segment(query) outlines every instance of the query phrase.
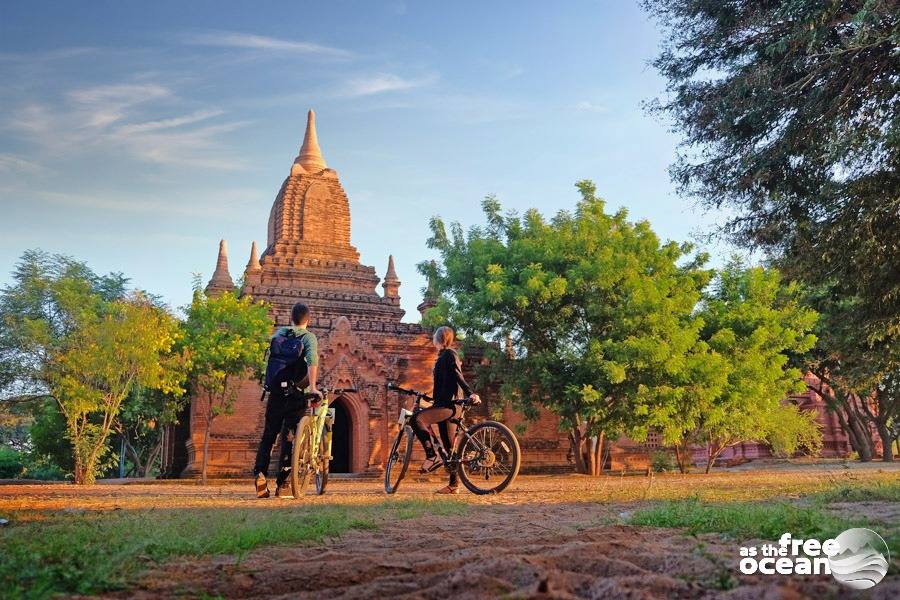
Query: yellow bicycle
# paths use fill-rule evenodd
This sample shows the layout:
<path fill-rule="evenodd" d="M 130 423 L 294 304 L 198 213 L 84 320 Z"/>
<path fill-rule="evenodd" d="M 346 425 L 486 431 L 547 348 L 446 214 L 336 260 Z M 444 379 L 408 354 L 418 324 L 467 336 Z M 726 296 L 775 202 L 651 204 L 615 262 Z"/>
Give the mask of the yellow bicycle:
<path fill-rule="evenodd" d="M 329 407 L 329 395 L 356 392 L 351 388 L 340 388 L 336 389 L 320 388 L 321 398 L 315 394 L 305 394 L 305 398 L 310 401 L 309 413 L 302 418 L 297 426 L 292 451 L 291 474 L 291 485 L 294 498 L 299 498 L 304 492 L 309 482 L 310 477 L 314 475 L 317 495 L 324 494 L 328 479 L 332 442 L 332 427 L 334 420 L 334 409 Z"/>

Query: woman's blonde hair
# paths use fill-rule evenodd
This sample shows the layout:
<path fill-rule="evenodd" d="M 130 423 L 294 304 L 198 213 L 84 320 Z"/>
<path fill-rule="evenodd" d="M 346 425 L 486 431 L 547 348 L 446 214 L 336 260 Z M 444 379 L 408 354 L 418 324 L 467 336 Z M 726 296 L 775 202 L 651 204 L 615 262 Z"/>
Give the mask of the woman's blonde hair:
<path fill-rule="evenodd" d="M 448 326 L 441 326 L 434 331 L 434 339 L 444 348 L 448 348 L 453 344 L 455 336 L 453 329 Z"/>

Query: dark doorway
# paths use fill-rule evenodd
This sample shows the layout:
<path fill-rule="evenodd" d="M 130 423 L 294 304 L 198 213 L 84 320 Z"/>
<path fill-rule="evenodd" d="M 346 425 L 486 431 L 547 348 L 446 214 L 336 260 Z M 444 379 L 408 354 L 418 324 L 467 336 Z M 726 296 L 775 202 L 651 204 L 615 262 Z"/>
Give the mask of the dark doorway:
<path fill-rule="evenodd" d="M 335 419 L 332 432 L 332 454 L 333 458 L 330 467 L 330 471 L 334 473 L 348 473 L 352 472 L 351 463 L 352 426 L 350 414 L 346 407 L 345 400 L 339 399 L 331 405 L 335 408 Z"/>

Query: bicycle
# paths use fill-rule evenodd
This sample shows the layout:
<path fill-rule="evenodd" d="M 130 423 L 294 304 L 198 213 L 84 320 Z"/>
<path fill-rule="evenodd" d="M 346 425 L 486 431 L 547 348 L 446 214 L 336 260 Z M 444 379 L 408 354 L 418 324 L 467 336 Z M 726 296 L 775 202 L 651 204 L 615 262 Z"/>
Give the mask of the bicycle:
<path fill-rule="evenodd" d="M 463 421 L 469 408 L 473 406 L 472 402 L 462 401 L 462 414 L 449 420 L 457 427 L 451 450 L 446 449 L 432 426 L 427 429 L 441 461 L 428 470 L 429 473 L 443 466 L 448 473 L 456 471 L 466 488 L 471 492 L 479 495 L 500 493 L 513 483 L 519 472 L 521 461 L 521 450 L 517 439 L 511 430 L 500 422 L 489 420 L 480 422 L 466 428 Z M 423 400 L 433 402 L 432 398 L 421 392 L 402 388 L 389 381 L 386 389 L 406 395 L 415 396 L 413 410 L 401 408 L 398 424 L 400 428 L 389 455 L 385 472 L 384 487 L 387 494 L 395 494 L 408 469 L 413 449 L 414 435 L 410 422 L 413 416 L 422 409 L 421 404 Z M 482 479 L 491 485 L 483 486 L 476 484 L 476 479 Z"/>
<path fill-rule="evenodd" d="M 316 495 L 323 495 L 327 486 L 332 444 L 332 425 L 334 421 L 334 409 L 329 407 L 329 395 L 356 392 L 354 388 L 340 388 L 334 389 L 320 388 L 321 398 L 316 394 L 308 393 L 304 394 L 304 398 L 311 401 L 309 410 L 310 414 L 305 415 L 297 425 L 292 451 L 291 472 L 291 487 L 294 498 L 299 498 L 304 492 L 309 482 L 310 476 L 314 475 L 316 487 Z"/>

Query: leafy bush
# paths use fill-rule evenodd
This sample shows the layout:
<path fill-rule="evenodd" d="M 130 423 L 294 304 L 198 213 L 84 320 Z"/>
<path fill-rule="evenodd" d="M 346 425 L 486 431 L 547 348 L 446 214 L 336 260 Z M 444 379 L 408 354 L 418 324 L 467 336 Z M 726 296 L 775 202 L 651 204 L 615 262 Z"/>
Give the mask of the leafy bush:
<path fill-rule="evenodd" d="M 651 457 L 651 467 L 654 472 L 659 473 L 665 473 L 674 470 L 674 462 L 670 453 L 666 451 L 655 451 Z"/>
<path fill-rule="evenodd" d="M 4 447 L 0 447 L 0 479 L 6 479 L 18 477 L 22 472 L 24 468 L 24 463 L 22 455 L 18 452 L 10 448 Z"/>

